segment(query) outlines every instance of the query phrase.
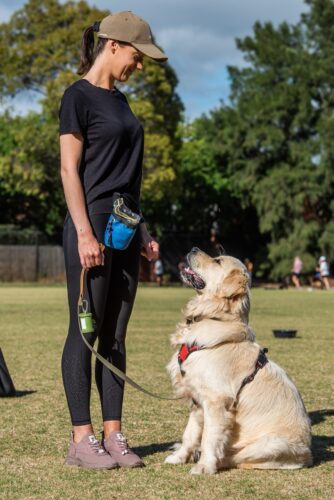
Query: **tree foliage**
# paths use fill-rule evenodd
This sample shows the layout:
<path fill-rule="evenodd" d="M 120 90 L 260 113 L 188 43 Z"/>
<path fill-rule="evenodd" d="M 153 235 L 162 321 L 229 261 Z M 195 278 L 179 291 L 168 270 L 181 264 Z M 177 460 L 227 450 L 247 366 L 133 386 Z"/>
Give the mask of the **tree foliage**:
<path fill-rule="evenodd" d="M 2 146 L 0 161 L 1 195 L 6 207 L 0 219 L 3 222 L 18 221 L 36 225 L 50 235 L 57 235 L 60 229 L 64 212 L 64 203 L 59 175 L 58 126 L 58 111 L 61 96 L 65 88 L 78 78 L 76 71 L 78 66 L 80 39 L 84 29 L 95 21 L 103 18 L 108 13 L 89 6 L 85 1 L 63 3 L 57 0 L 30 0 L 12 16 L 9 22 L 0 25 L 0 57 L 3 63 L 0 72 L 0 97 L 15 96 L 27 90 L 39 93 L 42 106 L 42 113 L 30 113 L 28 117 L 11 119 L 8 115 L 1 118 L 9 131 L 7 143 Z M 137 76 L 127 85 L 125 90 L 132 107 L 144 126 L 146 134 L 143 193 L 143 206 L 152 207 L 152 202 L 162 200 L 166 203 L 173 199 L 177 182 L 174 157 L 180 144 L 176 132 L 183 106 L 175 91 L 177 80 L 175 73 L 168 64 L 159 65 L 147 59 L 143 73 Z"/>
<path fill-rule="evenodd" d="M 229 159 L 226 146 L 232 118 L 232 111 L 224 106 L 224 113 L 219 110 L 213 111 L 208 115 L 197 119 L 190 125 L 182 127 L 181 133 L 183 140 L 178 162 L 181 193 L 175 206 L 175 211 L 173 219 L 174 229 L 185 232 L 193 232 L 205 234 L 209 237 L 211 228 L 216 231 L 220 240 L 228 252 L 242 259 L 249 257 L 254 258 L 265 240 L 259 233 L 257 215 L 252 205 L 243 206 L 239 195 L 235 188 L 229 169 Z"/>
<path fill-rule="evenodd" d="M 330 259 L 334 259 L 333 231 L 334 157 L 332 153 L 334 109 L 334 77 L 330 70 L 334 59 L 334 29 L 332 23 L 334 15 L 334 3 L 329 0 L 309 0 L 310 11 L 294 26 L 283 23 L 275 29 L 271 23 L 255 23 L 253 35 L 237 41 L 237 45 L 244 55 L 247 66 L 241 68 L 229 67 L 232 93 L 230 106 L 222 106 L 212 115 L 211 122 L 218 132 L 211 137 L 211 145 L 215 148 L 218 165 L 227 165 L 233 189 L 244 207 L 254 207 L 258 215 L 260 231 L 269 238 L 268 251 L 268 268 L 276 279 L 290 272 L 293 256 L 299 254 L 305 262 L 304 270 L 311 271 L 320 253 L 325 253 Z"/>
<path fill-rule="evenodd" d="M 39 114 L 31 113 L 25 117 L 7 118 L 9 145 L 6 154 L 0 155 L 0 193 L 2 202 L 1 223 L 10 223 L 15 222 L 24 227 L 33 226 L 42 230 L 47 235 L 59 235 L 61 228 L 61 222 L 64 214 L 63 195 L 59 184 L 60 180 L 58 174 L 59 164 L 58 141 L 54 139 L 57 135 L 57 124 L 49 120 L 42 120 Z M 1 122 L 5 122 L 3 117 Z"/>
<path fill-rule="evenodd" d="M 146 136 L 142 208 L 147 218 L 157 230 L 170 229 L 186 232 L 199 232 L 208 234 L 213 222 L 218 223 L 228 250 L 242 257 L 255 257 L 257 268 L 277 279 L 290 272 L 293 257 L 298 254 L 303 258 L 305 271 L 311 271 L 321 253 L 334 262 L 334 157 L 333 153 L 334 117 L 334 75 L 330 72 L 334 62 L 334 3 L 330 0 L 306 0 L 309 9 L 294 26 L 284 23 L 275 28 L 271 23 L 255 23 L 253 34 L 237 41 L 238 48 L 244 55 L 245 65 L 239 68 L 230 66 L 231 100 L 187 126 L 182 123 L 182 104 L 176 92 L 177 78 L 169 64 L 159 65 L 149 60 L 145 61 L 143 75 L 137 74 L 127 83 L 125 90 L 133 109 L 144 125 Z M 84 28 L 106 14 L 82 1 L 61 3 L 56 0 L 31 0 L 8 21 L 0 26 L 0 55 L 3 62 L 0 72 L 0 97 L 15 95 L 27 89 L 40 93 L 43 113 L 32 113 L 22 118 L 4 114 L 0 119 L 0 194 L 4 204 L 0 222 L 18 221 L 22 224 L 33 225 L 53 236 L 60 230 L 64 206 L 59 175 L 59 159 L 57 129 L 59 101 L 64 89 L 74 81 L 79 55 L 79 39 Z"/>

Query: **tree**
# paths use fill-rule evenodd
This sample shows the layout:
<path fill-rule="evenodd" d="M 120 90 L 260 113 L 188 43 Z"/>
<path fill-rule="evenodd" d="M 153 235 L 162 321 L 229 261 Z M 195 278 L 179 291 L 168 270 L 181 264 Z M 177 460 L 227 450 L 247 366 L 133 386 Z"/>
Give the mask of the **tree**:
<path fill-rule="evenodd" d="M 23 227 L 33 226 L 42 230 L 47 235 L 60 236 L 60 225 L 64 214 L 63 197 L 58 176 L 59 162 L 58 143 L 54 138 L 57 134 L 57 124 L 49 120 L 43 119 L 36 113 L 30 113 L 25 117 L 7 118 L 5 133 L 9 144 L 6 154 L 0 154 L 0 194 L 2 202 L 2 209 L 0 217 L 1 223 L 16 223 Z"/>
<path fill-rule="evenodd" d="M 79 60 L 79 45 L 82 32 L 89 25 L 105 16 L 107 12 L 91 7 L 84 1 L 62 3 L 56 0 L 30 0 L 13 15 L 9 22 L 0 25 L 0 57 L 3 62 L 0 72 L 0 97 L 15 96 L 27 90 L 36 92 L 41 96 L 42 114 L 33 113 L 20 121 L 20 127 L 27 128 L 15 139 L 15 148 L 2 154 L 0 161 L 0 177 L 6 190 L 11 185 L 10 191 L 0 192 L 5 202 L 5 213 L 15 220 L 22 220 L 22 207 L 25 215 L 25 224 L 33 223 L 51 235 L 56 235 L 61 226 L 64 212 L 64 204 L 59 176 L 59 159 L 57 129 L 59 102 L 64 89 L 77 78 L 76 73 Z M 148 60 L 145 64 L 144 74 L 137 77 L 126 87 L 128 98 L 146 131 L 146 143 L 143 190 L 144 206 L 151 207 L 153 202 L 170 203 L 175 195 L 176 178 L 174 157 L 179 146 L 176 131 L 183 107 L 175 91 L 177 80 L 174 70 L 167 64 L 161 66 Z M 13 193 L 22 200 L 16 215 Z M 34 189 L 28 193 L 23 187 L 28 180 L 33 183 Z M 18 118 L 12 121 L 13 131 L 18 125 Z M 46 205 L 48 209 L 47 216 L 42 216 Z M 14 182 L 12 175 L 13 168 L 16 173 Z M 155 222 L 159 219 L 156 215 Z"/>
<path fill-rule="evenodd" d="M 236 190 L 229 168 L 228 146 L 229 142 L 228 131 L 233 130 L 233 124 L 234 110 L 222 104 L 221 109 L 212 111 L 206 116 L 196 119 L 191 125 L 183 127 L 182 132 L 183 142 L 178 161 L 181 193 L 175 206 L 175 213 L 173 219 L 174 227 L 185 232 L 191 231 L 209 236 L 210 229 L 216 226 L 221 240 L 227 251 L 243 259 L 247 257 L 254 259 L 265 239 L 259 234 L 257 214 L 252 205 L 243 206 L 239 194 Z"/>
<path fill-rule="evenodd" d="M 231 106 L 222 106 L 213 116 L 212 120 L 218 128 L 215 144 L 219 139 L 221 146 L 216 149 L 216 160 L 220 166 L 227 164 L 233 188 L 244 207 L 255 207 L 261 233 L 269 238 L 268 251 L 268 270 L 273 278 L 279 278 L 290 272 L 293 256 L 299 254 L 305 262 L 304 271 L 311 271 L 319 254 L 326 253 L 330 259 L 334 259 L 333 223 L 334 159 L 332 151 L 333 137 L 334 95 L 334 76 L 329 70 L 334 59 L 334 30 L 331 21 L 334 15 L 334 3 L 329 0 L 309 0 L 310 12 L 304 15 L 295 27 L 284 23 L 275 29 L 271 23 L 255 23 L 253 35 L 237 41 L 238 48 L 243 52 L 247 66 L 242 68 L 229 67 L 231 83 Z M 223 127 L 219 127 L 219 118 L 223 123 Z"/>

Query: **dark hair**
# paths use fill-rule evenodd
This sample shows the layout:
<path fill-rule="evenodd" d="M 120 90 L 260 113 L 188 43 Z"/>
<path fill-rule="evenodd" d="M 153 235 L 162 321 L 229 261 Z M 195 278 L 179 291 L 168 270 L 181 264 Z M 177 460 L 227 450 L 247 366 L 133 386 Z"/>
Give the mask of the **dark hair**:
<path fill-rule="evenodd" d="M 95 49 L 94 46 L 94 32 L 98 32 L 100 23 L 96 22 L 90 26 L 84 31 L 81 42 L 81 49 L 80 62 L 79 67 L 77 73 L 80 75 L 86 74 L 89 71 L 98 55 L 102 52 L 109 38 L 100 38 L 99 36 Z M 132 44 L 125 42 L 120 42 L 116 40 L 121 47 L 126 46 Z"/>
<path fill-rule="evenodd" d="M 95 48 L 94 47 L 94 31 L 99 31 L 99 23 L 95 23 L 90 26 L 84 31 L 81 42 L 81 49 L 80 62 L 79 67 L 77 73 L 80 75 L 86 74 L 89 70 L 93 64 L 96 58 L 103 50 L 108 40 L 109 39 L 99 37 Z"/>

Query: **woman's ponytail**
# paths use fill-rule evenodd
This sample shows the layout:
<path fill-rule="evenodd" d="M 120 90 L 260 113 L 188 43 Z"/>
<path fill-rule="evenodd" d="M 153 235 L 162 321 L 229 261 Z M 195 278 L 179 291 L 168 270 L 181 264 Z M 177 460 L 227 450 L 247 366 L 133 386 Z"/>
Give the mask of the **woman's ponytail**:
<path fill-rule="evenodd" d="M 99 31 L 100 22 L 96 22 L 90 26 L 84 31 L 81 42 L 81 51 L 79 68 L 77 72 L 80 75 L 86 74 L 90 69 L 94 62 L 97 56 L 103 49 L 108 39 L 104 39 L 98 38 L 97 47 L 94 50 L 94 33 Z"/>

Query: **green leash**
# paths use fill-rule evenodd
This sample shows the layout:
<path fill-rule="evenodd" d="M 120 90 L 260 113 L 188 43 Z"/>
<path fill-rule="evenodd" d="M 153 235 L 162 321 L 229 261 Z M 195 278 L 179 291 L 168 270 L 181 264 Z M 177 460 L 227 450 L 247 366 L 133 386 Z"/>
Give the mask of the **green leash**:
<path fill-rule="evenodd" d="M 86 270 L 83 268 L 81 272 L 80 281 L 80 291 L 78 303 L 78 321 L 80 333 L 85 344 L 94 355 L 102 364 L 125 382 L 126 382 L 135 389 L 151 397 L 162 400 L 175 400 L 184 399 L 181 397 L 167 397 L 159 395 L 149 391 L 138 384 L 97 352 L 90 344 L 85 337 L 84 333 L 94 333 L 94 321 L 92 315 L 88 310 L 88 302 L 84 298 L 84 286 Z M 104 252 L 104 246 L 100 244 L 101 251 Z"/>

